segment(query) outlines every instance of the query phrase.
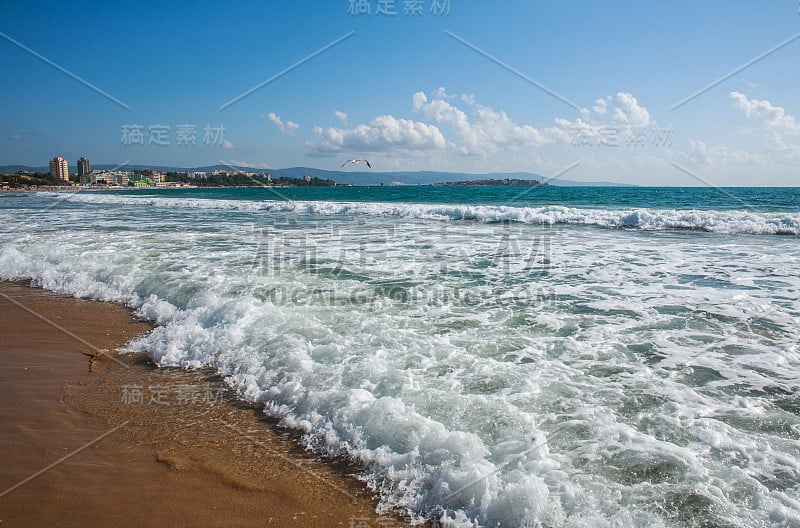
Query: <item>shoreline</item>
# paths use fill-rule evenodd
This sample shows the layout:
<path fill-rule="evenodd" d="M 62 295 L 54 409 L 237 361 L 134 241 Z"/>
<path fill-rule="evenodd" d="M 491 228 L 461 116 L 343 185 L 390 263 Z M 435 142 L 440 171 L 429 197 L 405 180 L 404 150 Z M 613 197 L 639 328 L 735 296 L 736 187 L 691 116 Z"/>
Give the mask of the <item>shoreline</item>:
<path fill-rule="evenodd" d="M 0 396 L 5 404 L 0 411 L 0 520 L 8 526 L 37 525 L 84 526 L 88 525 L 145 526 L 170 524 L 177 526 L 351 526 L 384 528 L 406 526 L 398 516 L 377 516 L 375 499 L 363 483 L 349 475 L 357 470 L 342 460 L 323 460 L 297 445 L 297 432 L 279 428 L 264 416 L 259 405 L 239 401 L 213 371 L 157 368 L 144 353 L 120 355 L 114 351 L 153 326 L 137 320 L 127 308 L 116 304 L 69 297 L 19 283 L 0 282 Z"/>

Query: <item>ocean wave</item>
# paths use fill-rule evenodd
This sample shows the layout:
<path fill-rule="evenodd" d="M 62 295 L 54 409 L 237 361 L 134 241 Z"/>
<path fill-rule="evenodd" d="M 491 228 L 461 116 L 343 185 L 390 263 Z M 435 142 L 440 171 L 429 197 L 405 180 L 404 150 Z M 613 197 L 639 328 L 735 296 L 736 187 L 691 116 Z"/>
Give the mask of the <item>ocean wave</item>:
<path fill-rule="evenodd" d="M 761 212 L 746 210 L 723 210 L 630 208 L 620 209 L 580 208 L 552 205 L 533 207 L 521 207 L 501 205 L 428 204 L 412 203 L 354 202 L 269 200 L 261 201 L 117 195 L 84 192 L 68 194 L 39 193 L 56 199 L 89 204 L 113 204 L 178 209 L 208 209 L 247 212 L 288 213 L 306 215 L 335 216 L 372 216 L 435 221 L 471 221 L 487 223 L 506 222 L 547 225 L 577 225 L 616 229 L 697 231 L 724 234 L 765 235 L 800 235 L 800 213 L 782 212 Z"/>
<path fill-rule="evenodd" d="M 213 367 L 246 400 L 263 404 L 267 413 L 303 433 L 304 442 L 318 453 L 346 456 L 363 464 L 361 475 L 378 493 L 381 509 L 400 508 L 418 521 L 437 517 L 447 526 L 681 526 L 690 525 L 784 526 L 800 523 L 800 508 L 793 499 L 800 483 L 800 416 L 797 412 L 799 245 L 784 238 L 743 237 L 730 244 L 689 243 L 690 236 L 662 237 L 584 229 L 533 246 L 537 229 L 519 229 L 513 240 L 490 223 L 560 216 L 578 225 L 591 216 L 596 226 L 645 228 L 674 212 L 650 210 L 621 211 L 551 207 L 530 208 L 322 202 L 246 202 L 81 193 L 43 195 L 74 202 L 57 207 L 16 208 L 0 217 L 9 224 L 17 217 L 39 215 L 22 230 L 0 234 L 0 279 L 32 279 L 37 285 L 63 293 L 124 303 L 159 326 L 130 345 L 132 350 L 146 350 L 160 366 Z M 264 211 L 287 211 L 290 235 L 252 228 Z M 723 223 L 724 211 L 675 212 L 686 224 Z M 510 257 L 517 254 L 541 256 L 548 264 L 534 273 Z M 400 228 L 382 233 L 392 216 L 403 216 Z M 340 215 L 341 222 L 319 222 L 320 215 Z M 750 213 L 754 224 L 765 222 L 765 214 Z M 366 215 L 363 222 L 349 222 L 346 215 Z M 542 301 L 524 293 L 546 293 Z M 728 211 L 742 223 L 746 214 Z"/>

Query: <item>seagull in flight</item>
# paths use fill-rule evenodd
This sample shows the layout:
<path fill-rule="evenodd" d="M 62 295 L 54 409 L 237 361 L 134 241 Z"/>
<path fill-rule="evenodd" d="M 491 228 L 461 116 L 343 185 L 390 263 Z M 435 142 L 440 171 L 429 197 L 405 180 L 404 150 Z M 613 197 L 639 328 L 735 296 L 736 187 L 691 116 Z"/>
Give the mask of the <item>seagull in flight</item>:
<path fill-rule="evenodd" d="M 367 167 L 371 168 L 371 165 L 369 161 L 365 159 L 361 160 L 362 159 L 352 159 L 344 162 L 341 166 L 342 167 L 343 167 L 349 163 L 353 163 L 356 164 L 364 162 L 367 165 Z"/>

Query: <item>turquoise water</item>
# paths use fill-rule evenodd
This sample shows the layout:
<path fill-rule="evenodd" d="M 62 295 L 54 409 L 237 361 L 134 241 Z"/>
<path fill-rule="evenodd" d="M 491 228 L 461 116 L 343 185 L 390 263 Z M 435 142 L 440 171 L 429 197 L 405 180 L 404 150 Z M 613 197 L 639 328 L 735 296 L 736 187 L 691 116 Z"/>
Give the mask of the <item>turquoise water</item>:
<path fill-rule="evenodd" d="M 26 279 L 58 292 L 125 303 L 160 325 L 129 348 L 147 351 L 160 366 L 214 367 L 244 399 L 262 404 L 265 412 L 303 433 L 303 443 L 316 452 L 353 458 L 364 468 L 359 476 L 379 494 L 381 508 L 398 508 L 418 520 L 435 518 L 450 526 L 800 526 L 800 192 L 796 189 L 519 188 L 371 187 L 367 188 L 211 189 L 19 194 L 0 197 L 0 221 L 10 229 L 0 232 L 0 279 Z"/>
<path fill-rule="evenodd" d="M 591 187 L 561 187 L 555 186 L 526 188 L 507 187 L 377 186 L 373 187 L 293 188 L 186 189 L 125 192 L 132 195 L 177 196 L 242 200 L 350 201 L 371 202 L 450 203 L 527 206 L 546 205 L 600 208 L 621 208 L 626 207 L 672 209 L 744 209 L 762 211 L 780 211 L 797 212 L 800 208 L 800 188 L 720 188 L 698 187 L 689 188 Z"/>

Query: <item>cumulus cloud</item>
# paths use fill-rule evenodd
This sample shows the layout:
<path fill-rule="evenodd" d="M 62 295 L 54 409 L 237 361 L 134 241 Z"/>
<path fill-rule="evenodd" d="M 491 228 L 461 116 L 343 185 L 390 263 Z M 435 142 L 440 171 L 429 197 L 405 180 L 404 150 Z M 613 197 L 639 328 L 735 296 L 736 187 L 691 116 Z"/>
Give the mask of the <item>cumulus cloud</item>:
<path fill-rule="evenodd" d="M 574 124 L 581 126 L 601 126 L 618 125 L 624 127 L 642 127 L 653 126 L 657 123 L 651 119 L 649 112 L 644 106 L 640 105 L 637 99 L 631 93 L 619 92 L 614 96 L 596 99 L 591 111 L 585 109 L 581 110 L 582 117 L 577 119 L 574 123 L 562 118 L 557 118 L 556 121 L 563 126 Z"/>
<path fill-rule="evenodd" d="M 569 144 L 579 137 L 582 141 L 599 144 L 608 140 L 609 130 L 613 128 L 617 135 L 617 140 L 631 135 L 633 129 L 656 125 L 647 109 L 630 93 L 620 92 L 615 95 L 597 99 L 591 110 L 582 109 L 579 117 L 573 121 L 563 118 L 556 118 L 554 127 L 539 128 L 515 122 L 506 112 L 479 104 L 471 93 L 462 95 L 458 99 L 468 107 L 466 111 L 456 105 L 456 96 L 449 95 L 443 87 L 428 95 L 423 92 L 416 92 L 412 98 L 413 107 L 428 119 L 440 124 L 446 124 L 454 134 L 454 142 L 450 144 L 456 151 L 469 156 L 484 156 L 526 148 L 531 149 L 554 143 Z"/>
<path fill-rule="evenodd" d="M 608 103 L 606 99 L 599 98 L 595 101 L 595 105 L 592 108 L 597 115 L 604 116 L 608 113 L 607 108 Z"/>
<path fill-rule="evenodd" d="M 266 117 L 280 130 L 282 134 L 288 134 L 292 133 L 296 131 L 300 128 L 299 124 L 288 120 L 284 123 L 281 118 L 271 111 Z"/>
<path fill-rule="evenodd" d="M 630 141 L 642 137 L 642 131 L 648 127 L 656 127 L 657 123 L 651 117 L 649 112 L 631 93 L 619 92 L 615 95 L 596 99 L 591 109 L 581 109 L 581 116 L 572 121 L 564 118 L 556 118 L 555 121 L 562 132 L 561 140 L 573 144 L 577 141 L 586 145 L 619 144 L 623 141 Z M 666 136 L 669 132 L 661 131 L 662 135 Z"/>
<path fill-rule="evenodd" d="M 223 140 L 222 145 L 223 148 L 229 150 L 231 150 L 235 148 L 234 144 L 230 141 L 226 139 L 227 140 Z"/>
<path fill-rule="evenodd" d="M 456 97 L 448 95 L 444 88 L 439 88 L 428 97 L 424 92 L 418 92 L 412 95 L 412 103 L 415 110 L 422 113 L 425 118 L 450 127 L 459 141 L 450 145 L 460 153 L 470 156 L 485 156 L 507 150 L 515 150 L 525 147 L 531 148 L 554 142 L 555 138 L 552 129 L 541 130 L 529 125 L 522 125 L 515 122 L 503 111 L 497 111 L 490 107 L 477 104 L 473 95 L 463 95 L 460 100 L 470 106 L 471 116 L 450 102 Z"/>
<path fill-rule="evenodd" d="M 775 162 L 792 162 L 800 160 L 800 146 L 793 138 L 800 135 L 800 125 L 793 116 L 787 114 L 783 107 L 777 106 L 766 100 L 752 99 L 740 92 L 730 92 L 729 96 L 734 108 L 743 112 L 745 116 L 761 129 L 765 136 L 766 151 L 762 153 L 748 152 L 724 146 L 707 144 L 705 141 L 689 140 L 687 148 L 678 154 L 682 161 L 692 166 L 731 170 L 738 167 L 768 166 Z M 750 134 L 757 129 L 751 129 Z"/>
<path fill-rule="evenodd" d="M 430 93 L 420 91 L 411 95 L 412 110 L 423 117 L 419 120 L 411 120 L 389 115 L 382 115 L 365 124 L 348 126 L 347 115 L 340 111 L 333 112 L 343 126 L 323 127 L 317 126 L 312 129 L 316 137 L 306 143 L 309 155 L 327 155 L 338 153 L 398 152 L 404 154 L 428 152 L 450 152 L 473 158 L 487 158 L 508 153 L 529 156 L 540 147 L 557 144 L 565 145 L 573 142 L 577 130 L 584 136 L 602 138 L 608 125 L 617 125 L 620 139 L 634 127 L 644 127 L 655 124 L 646 108 L 631 94 L 623 92 L 596 100 L 591 110 L 583 109 L 575 122 L 557 117 L 552 127 L 539 127 L 517 122 L 504 111 L 480 104 L 474 94 L 451 95 L 443 86 Z"/>
<path fill-rule="evenodd" d="M 318 139 L 310 141 L 307 145 L 311 154 L 323 155 L 344 152 L 382 152 L 397 150 L 405 152 L 444 150 L 447 145 L 444 137 L 438 127 L 421 122 L 399 118 L 389 115 L 382 115 L 374 119 L 368 124 L 361 124 L 351 128 L 317 127 L 312 128 Z"/>
<path fill-rule="evenodd" d="M 732 92 L 729 94 L 733 102 L 734 107 L 745 112 L 746 117 L 759 121 L 768 130 L 794 135 L 800 135 L 800 123 L 797 123 L 793 116 L 787 115 L 783 107 L 772 105 L 769 101 L 765 100 L 750 99 L 744 94 L 737 92 Z"/>
<path fill-rule="evenodd" d="M 631 93 L 618 92 L 614 98 L 609 96 L 606 100 L 606 106 L 611 109 L 612 119 L 617 122 L 627 124 L 636 127 L 643 127 L 653 124 L 650 118 L 650 115 L 646 108 L 640 105 L 635 97 Z"/>
<path fill-rule="evenodd" d="M 693 140 L 689 140 L 687 149 L 679 154 L 684 162 L 696 166 L 756 165 L 765 162 L 762 156 L 734 149 L 730 149 L 724 146 L 710 145 L 703 141 Z"/>
<path fill-rule="evenodd" d="M 800 125 L 793 116 L 787 114 L 784 108 L 773 104 L 766 100 L 750 99 L 745 94 L 732 91 L 729 95 L 733 103 L 734 108 L 744 111 L 747 118 L 760 124 L 766 134 L 766 144 L 772 155 L 777 159 L 788 161 L 800 160 L 800 144 L 792 143 L 792 138 L 800 135 Z"/>

